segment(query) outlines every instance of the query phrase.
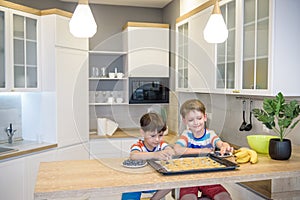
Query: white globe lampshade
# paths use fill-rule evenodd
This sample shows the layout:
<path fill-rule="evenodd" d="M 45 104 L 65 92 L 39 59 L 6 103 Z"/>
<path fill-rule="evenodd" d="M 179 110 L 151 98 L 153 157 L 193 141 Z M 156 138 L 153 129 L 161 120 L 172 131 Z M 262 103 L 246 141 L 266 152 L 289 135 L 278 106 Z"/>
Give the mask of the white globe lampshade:
<path fill-rule="evenodd" d="M 215 2 L 212 13 L 209 19 L 203 32 L 204 38 L 208 43 L 223 43 L 228 37 L 228 30 L 226 26 L 225 22 L 221 13 L 220 6 L 219 8 L 218 0 L 215 0 Z"/>
<path fill-rule="evenodd" d="M 221 14 L 212 14 L 209 19 L 203 32 L 204 36 L 204 39 L 209 43 L 223 43 L 228 37 L 228 31 L 225 23 L 223 18 Z"/>
<path fill-rule="evenodd" d="M 97 25 L 94 18 L 90 8 L 88 4 L 78 4 L 71 19 L 69 23 L 69 28 L 72 35 L 79 38 L 86 38 L 93 37 L 97 30 Z"/>

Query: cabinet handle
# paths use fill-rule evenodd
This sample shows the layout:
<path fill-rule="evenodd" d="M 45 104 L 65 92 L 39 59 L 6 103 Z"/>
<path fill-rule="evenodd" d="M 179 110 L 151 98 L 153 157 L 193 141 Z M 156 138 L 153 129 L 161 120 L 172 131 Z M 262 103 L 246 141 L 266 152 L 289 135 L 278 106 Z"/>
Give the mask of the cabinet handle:
<path fill-rule="evenodd" d="M 231 92 L 236 93 L 240 93 L 240 90 L 234 90 Z"/>

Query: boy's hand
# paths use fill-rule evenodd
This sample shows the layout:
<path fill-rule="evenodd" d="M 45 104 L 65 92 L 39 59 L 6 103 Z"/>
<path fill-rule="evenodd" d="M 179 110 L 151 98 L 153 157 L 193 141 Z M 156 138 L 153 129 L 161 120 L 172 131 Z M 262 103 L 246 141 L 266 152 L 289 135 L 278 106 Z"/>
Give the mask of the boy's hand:
<path fill-rule="evenodd" d="M 211 148 L 201 148 L 200 150 L 202 151 L 200 153 L 206 154 L 204 153 L 209 153 L 213 152 L 213 149 Z"/>
<path fill-rule="evenodd" d="M 233 146 L 232 148 L 228 143 L 224 142 L 223 142 L 221 146 L 220 151 L 221 155 L 223 155 L 227 152 L 231 152 L 232 154 L 233 150 Z"/>
<path fill-rule="evenodd" d="M 174 150 L 172 149 L 165 149 L 167 150 L 163 150 L 161 151 L 155 152 L 155 155 L 156 159 L 163 160 L 168 160 L 172 159 L 172 156 L 175 155 Z"/>

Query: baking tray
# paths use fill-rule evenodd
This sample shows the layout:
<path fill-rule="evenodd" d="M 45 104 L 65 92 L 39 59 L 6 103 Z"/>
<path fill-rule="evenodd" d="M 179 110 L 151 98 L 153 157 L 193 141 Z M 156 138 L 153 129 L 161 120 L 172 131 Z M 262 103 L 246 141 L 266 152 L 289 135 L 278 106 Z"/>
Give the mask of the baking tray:
<path fill-rule="evenodd" d="M 170 170 L 166 167 L 161 164 L 161 161 L 157 160 L 147 160 L 148 164 L 152 167 L 158 172 L 164 175 L 186 174 L 191 173 L 198 173 L 211 172 L 220 171 L 235 170 L 238 166 L 237 164 L 230 161 L 224 158 L 222 158 L 218 157 L 213 154 L 195 154 L 197 155 L 191 154 L 187 154 L 189 155 L 175 156 L 173 158 L 173 162 L 176 162 L 177 158 L 179 161 L 182 157 L 182 159 L 187 158 L 209 158 L 219 164 L 223 166 L 219 167 L 204 168 L 206 167 L 199 168 L 175 171 Z"/>

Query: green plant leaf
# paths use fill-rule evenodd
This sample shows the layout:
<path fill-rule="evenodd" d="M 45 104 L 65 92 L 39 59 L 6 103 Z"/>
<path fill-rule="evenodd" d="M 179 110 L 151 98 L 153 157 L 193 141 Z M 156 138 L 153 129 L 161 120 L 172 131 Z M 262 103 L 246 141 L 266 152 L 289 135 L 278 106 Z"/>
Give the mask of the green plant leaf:
<path fill-rule="evenodd" d="M 277 100 L 274 101 L 275 107 L 276 105 L 275 114 L 277 116 L 282 117 L 283 114 L 281 113 L 285 110 L 284 109 L 285 100 L 281 92 L 279 93 L 278 93 L 275 99 Z"/>
<path fill-rule="evenodd" d="M 282 139 L 299 123 L 300 119 L 299 119 L 294 122 L 293 122 L 300 114 L 300 106 L 296 100 L 293 100 L 288 103 L 285 102 L 285 98 L 281 92 L 279 92 L 273 99 L 267 98 L 264 99 L 263 103 L 263 107 L 262 109 L 256 108 L 252 110 L 253 112 L 254 117 L 259 121 L 263 123 L 266 127 L 275 131 L 280 137 Z"/>
<path fill-rule="evenodd" d="M 292 129 L 299 123 L 300 119 L 296 121 L 295 121 L 290 128 L 291 129 Z"/>

